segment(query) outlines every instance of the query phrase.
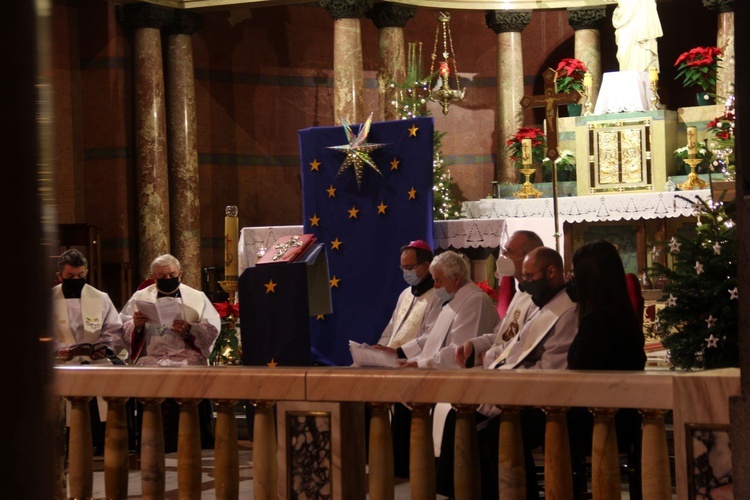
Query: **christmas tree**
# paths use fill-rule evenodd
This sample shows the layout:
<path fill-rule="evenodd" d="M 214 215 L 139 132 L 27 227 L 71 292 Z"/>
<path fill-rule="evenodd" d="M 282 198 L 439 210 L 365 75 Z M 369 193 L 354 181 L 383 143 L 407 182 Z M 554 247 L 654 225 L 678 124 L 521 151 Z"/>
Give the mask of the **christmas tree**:
<path fill-rule="evenodd" d="M 390 103 L 397 108 L 401 119 L 407 119 L 419 116 L 426 116 L 430 114 L 426 106 L 429 89 L 429 82 L 437 75 L 423 75 L 421 44 L 409 43 L 407 58 L 407 74 L 404 82 L 391 82 L 391 88 L 398 88 L 397 97 Z M 442 138 L 445 133 L 435 131 L 433 150 L 433 217 L 437 220 L 456 219 L 460 217 L 460 207 L 454 198 L 453 191 L 454 186 L 448 168 L 449 164 L 442 158 Z"/>
<path fill-rule="evenodd" d="M 736 271 L 737 259 L 736 228 L 731 216 L 735 202 L 707 202 L 696 197 L 697 226 L 695 236 L 691 238 L 678 235 L 672 238 L 668 245 L 673 258 L 673 268 L 656 263 L 651 270 L 653 275 L 663 274 L 668 280 L 664 287 L 662 300 L 666 301 L 666 306 L 656 315 L 655 328 L 670 353 L 672 364 L 677 368 L 688 369 L 739 366 L 738 299 Z"/>

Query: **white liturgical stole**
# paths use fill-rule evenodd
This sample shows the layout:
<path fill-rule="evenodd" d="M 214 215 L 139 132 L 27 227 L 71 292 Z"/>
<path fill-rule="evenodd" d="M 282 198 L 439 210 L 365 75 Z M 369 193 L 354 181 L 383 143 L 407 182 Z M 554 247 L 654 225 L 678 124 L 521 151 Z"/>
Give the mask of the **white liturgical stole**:
<path fill-rule="evenodd" d="M 53 323 L 57 339 L 68 345 L 84 342 L 92 343 L 97 341 L 103 325 L 104 300 L 105 294 L 86 283 L 81 291 L 80 308 L 80 316 L 84 333 L 82 339 L 76 339 L 74 334 L 69 316 L 67 300 L 63 294 L 61 284 L 53 288 Z"/>

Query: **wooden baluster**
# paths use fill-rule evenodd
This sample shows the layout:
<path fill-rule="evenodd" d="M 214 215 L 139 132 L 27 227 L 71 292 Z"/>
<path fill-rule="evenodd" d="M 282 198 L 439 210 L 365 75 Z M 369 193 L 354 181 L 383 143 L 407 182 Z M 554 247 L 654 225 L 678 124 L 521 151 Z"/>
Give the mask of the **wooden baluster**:
<path fill-rule="evenodd" d="M 553 498 L 557 500 L 573 500 L 573 482 L 569 440 L 566 416 L 567 408 L 544 408 L 546 415 L 545 453 L 545 498 Z"/>
<path fill-rule="evenodd" d="M 262 500 L 276 500 L 278 495 L 277 446 L 273 407 L 275 403 L 266 401 L 253 402 L 255 409 L 253 443 L 254 489 L 255 498 Z"/>
<path fill-rule="evenodd" d="M 71 498 L 91 498 L 93 490 L 93 450 L 91 424 L 89 405 L 91 397 L 67 397 L 71 404 L 69 442 L 69 489 Z"/>
<path fill-rule="evenodd" d="M 125 404 L 128 398 L 106 397 L 107 406 L 104 459 L 104 470 L 105 494 L 108 499 L 124 499 L 128 497 L 128 437 Z"/>
<path fill-rule="evenodd" d="M 181 499 L 193 499 L 200 500 L 202 483 L 200 430 L 198 409 L 199 399 L 178 399 L 179 409 L 178 444 L 178 488 Z"/>
<path fill-rule="evenodd" d="M 671 477 L 669 465 L 669 459 L 664 421 L 665 410 L 644 410 L 640 412 L 643 416 L 642 456 L 642 482 L 643 498 L 651 500 L 668 500 L 672 498 L 671 487 Z"/>
<path fill-rule="evenodd" d="M 369 499 L 374 500 L 393 500 L 395 494 L 393 445 L 389 415 L 390 403 L 368 403 L 371 413 L 369 434 L 369 475 L 368 479 L 369 487 Z"/>
<path fill-rule="evenodd" d="M 475 419 L 475 405 L 455 405 L 456 416 L 454 448 L 454 481 L 455 499 L 460 500 L 464 499 L 471 500 L 481 497 L 481 488 L 476 424 Z"/>
<path fill-rule="evenodd" d="M 592 484 L 593 498 L 597 500 L 619 500 L 621 496 L 621 483 L 616 431 L 614 417 L 617 409 L 595 408 L 591 409 L 594 416 L 592 455 Z"/>
<path fill-rule="evenodd" d="M 143 407 L 141 430 L 141 470 L 142 498 L 147 499 L 163 499 L 165 495 L 165 471 L 164 432 L 161 405 L 164 399 L 149 398 L 141 400 Z"/>
<path fill-rule="evenodd" d="M 499 430 L 498 472 L 499 482 L 499 500 L 513 500 L 526 498 L 526 484 L 523 442 L 520 419 L 520 407 L 501 407 L 501 418 Z"/>
<path fill-rule="evenodd" d="M 412 408 L 412 414 L 410 434 L 410 465 L 411 499 L 417 499 L 434 500 L 436 496 L 436 481 L 434 447 L 432 437 L 432 421 L 431 410 L 434 404 L 414 404 Z"/>
<path fill-rule="evenodd" d="M 235 411 L 236 400 L 217 400 L 217 414 L 215 432 L 215 471 L 216 497 L 222 499 L 237 499 L 239 495 L 239 464 L 237 431 Z"/>

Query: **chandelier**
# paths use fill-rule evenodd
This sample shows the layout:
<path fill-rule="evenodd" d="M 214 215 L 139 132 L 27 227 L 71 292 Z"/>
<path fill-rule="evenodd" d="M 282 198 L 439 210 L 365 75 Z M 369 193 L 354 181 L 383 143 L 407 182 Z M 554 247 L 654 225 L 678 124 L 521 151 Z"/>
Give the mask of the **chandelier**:
<path fill-rule="evenodd" d="M 447 115 L 450 104 L 464 98 L 465 93 L 465 89 L 461 89 L 459 81 L 455 55 L 449 23 L 450 19 L 450 14 L 446 12 L 440 12 L 437 25 L 434 46 L 431 56 L 430 76 L 434 74 L 435 66 L 437 55 L 438 43 L 442 32 L 443 60 L 439 62 L 437 72 L 436 83 L 428 95 L 430 100 L 441 104 L 443 110 L 443 114 Z M 451 61 L 454 75 L 455 88 L 451 87 L 450 81 L 451 67 Z"/>

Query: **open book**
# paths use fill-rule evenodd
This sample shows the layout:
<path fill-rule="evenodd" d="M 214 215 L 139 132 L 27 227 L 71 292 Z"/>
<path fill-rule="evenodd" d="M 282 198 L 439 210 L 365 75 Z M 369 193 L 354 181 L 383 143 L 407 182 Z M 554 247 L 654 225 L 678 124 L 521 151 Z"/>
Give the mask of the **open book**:
<path fill-rule="evenodd" d="M 164 325 L 171 326 L 175 320 L 181 320 L 185 318 L 184 311 L 184 306 L 181 299 L 168 297 L 159 299 L 156 303 L 140 300 L 136 300 L 136 309 L 142 313 L 148 316 L 149 322 Z"/>
<path fill-rule="evenodd" d="M 360 367 L 399 367 L 400 365 L 396 355 L 386 351 L 379 350 L 367 344 L 361 344 L 354 341 L 350 340 L 349 345 L 353 360 L 353 366 Z"/>

